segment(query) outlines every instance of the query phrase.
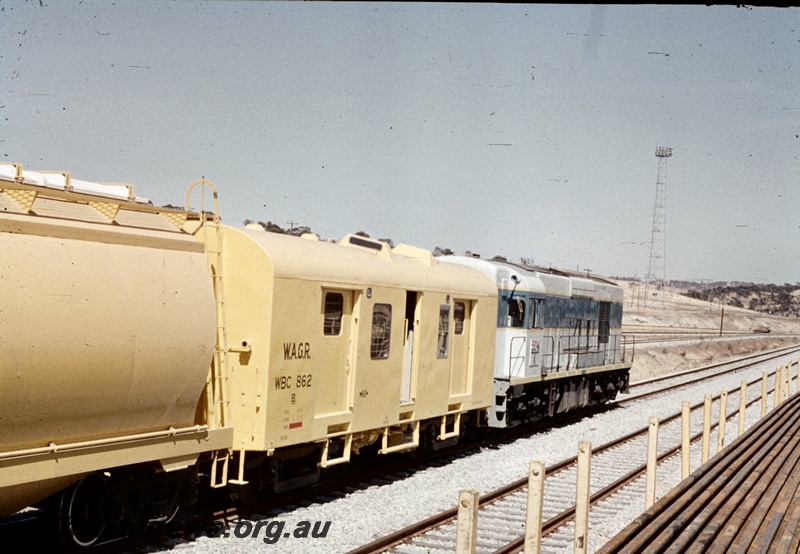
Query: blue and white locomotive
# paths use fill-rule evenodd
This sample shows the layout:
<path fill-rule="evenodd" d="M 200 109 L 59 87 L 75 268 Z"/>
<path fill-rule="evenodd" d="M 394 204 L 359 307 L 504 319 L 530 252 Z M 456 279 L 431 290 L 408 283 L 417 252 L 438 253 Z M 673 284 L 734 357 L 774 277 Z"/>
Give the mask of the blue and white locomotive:
<path fill-rule="evenodd" d="M 489 426 L 502 428 L 613 400 L 618 392 L 627 392 L 632 350 L 626 353 L 621 331 L 622 319 L 623 289 L 614 283 L 600 278 L 548 268 L 530 267 L 503 261 L 457 256 L 443 256 L 439 261 L 470 266 L 482 272 L 495 282 L 498 290 L 498 303 L 494 381 L 494 399 L 489 409 Z"/>

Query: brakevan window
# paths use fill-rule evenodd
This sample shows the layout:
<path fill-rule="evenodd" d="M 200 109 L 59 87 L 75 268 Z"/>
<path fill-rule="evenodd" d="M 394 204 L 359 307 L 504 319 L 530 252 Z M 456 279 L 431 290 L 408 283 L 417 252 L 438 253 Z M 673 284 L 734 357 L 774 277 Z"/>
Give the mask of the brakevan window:
<path fill-rule="evenodd" d="M 447 358 L 448 354 L 449 323 L 450 307 L 449 305 L 440 305 L 438 339 L 437 358 Z"/>
<path fill-rule="evenodd" d="M 508 300 L 508 326 L 518 328 L 523 327 L 525 319 L 525 301 L 519 298 L 512 298 Z"/>
<path fill-rule="evenodd" d="M 371 344 L 371 359 L 385 359 L 389 358 L 390 344 L 391 322 L 392 308 L 390 304 L 374 304 L 373 310 Z"/>
<path fill-rule="evenodd" d="M 465 309 L 465 303 L 461 302 L 454 302 L 454 331 L 455 335 L 463 335 L 464 331 Z"/>
<path fill-rule="evenodd" d="M 335 335 L 339 335 L 341 331 L 343 308 L 343 295 L 339 293 L 332 293 L 328 292 L 325 296 L 324 329 L 324 335 L 328 336 Z"/>

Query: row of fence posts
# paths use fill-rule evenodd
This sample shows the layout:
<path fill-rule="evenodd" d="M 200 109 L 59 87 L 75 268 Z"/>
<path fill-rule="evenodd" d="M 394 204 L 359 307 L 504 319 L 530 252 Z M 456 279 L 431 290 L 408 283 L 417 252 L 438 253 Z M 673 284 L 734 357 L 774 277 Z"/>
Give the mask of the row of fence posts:
<path fill-rule="evenodd" d="M 586 554 L 588 547 L 588 517 L 590 505 L 590 475 L 592 448 L 590 441 L 580 441 L 578 445 L 577 468 L 577 488 L 575 509 L 574 554 Z M 524 554 L 539 554 L 541 550 L 543 501 L 546 469 L 542 461 L 531 461 L 528 476 L 528 492 L 524 548 Z M 479 501 L 479 492 L 474 490 L 462 490 L 459 494 L 456 534 L 456 554 L 474 554 L 476 550 Z M 653 417 L 649 419 L 646 473 L 645 511 L 655 503 L 659 418 Z M 800 388 L 800 360 L 797 361 L 798 373 L 793 392 L 792 387 L 791 362 L 776 369 L 773 409 Z M 690 421 L 691 405 L 685 400 L 682 405 L 681 460 L 681 478 L 685 480 L 690 474 L 690 446 L 691 442 Z M 708 461 L 710 452 L 711 417 L 712 394 L 705 394 L 704 399 L 701 459 L 703 464 Z M 723 449 L 727 416 L 727 392 L 721 392 L 717 440 L 717 454 Z M 738 414 L 738 437 L 744 433 L 745 422 L 747 382 L 742 379 L 740 389 L 740 398 Z M 761 407 L 761 419 L 767 412 L 767 388 L 768 372 L 762 374 Z"/>

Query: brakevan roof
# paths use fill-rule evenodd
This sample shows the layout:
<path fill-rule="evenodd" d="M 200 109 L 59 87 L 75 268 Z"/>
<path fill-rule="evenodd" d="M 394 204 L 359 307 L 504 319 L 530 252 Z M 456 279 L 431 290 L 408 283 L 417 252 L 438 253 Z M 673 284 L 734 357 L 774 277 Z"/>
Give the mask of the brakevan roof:
<path fill-rule="evenodd" d="M 402 244 L 390 249 L 389 244 L 349 234 L 339 243 L 331 243 L 311 238 L 303 238 L 251 229 L 225 227 L 225 232 L 238 234 L 248 239 L 268 257 L 274 269 L 275 277 L 320 281 L 333 286 L 337 284 L 362 287 L 373 286 L 389 286 L 418 291 L 439 291 L 451 294 L 497 295 L 497 288 L 488 277 L 474 269 L 447 263 L 440 263 L 429 251 Z"/>

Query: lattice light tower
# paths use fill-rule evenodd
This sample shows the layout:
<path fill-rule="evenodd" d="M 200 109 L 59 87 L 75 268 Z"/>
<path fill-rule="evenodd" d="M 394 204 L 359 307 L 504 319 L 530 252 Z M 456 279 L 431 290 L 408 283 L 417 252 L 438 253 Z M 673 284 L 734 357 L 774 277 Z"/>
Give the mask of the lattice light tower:
<path fill-rule="evenodd" d="M 645 300 L 643 304 L 647 305 L 654 297 L 663 303 L 665 279 L 666 237 L 666 159 L 672 156 L 672 147 L 657 147 L 655 153 L 658 163 L 655 200 L 654 204 L 648 267 L 645 279 Z"/>

